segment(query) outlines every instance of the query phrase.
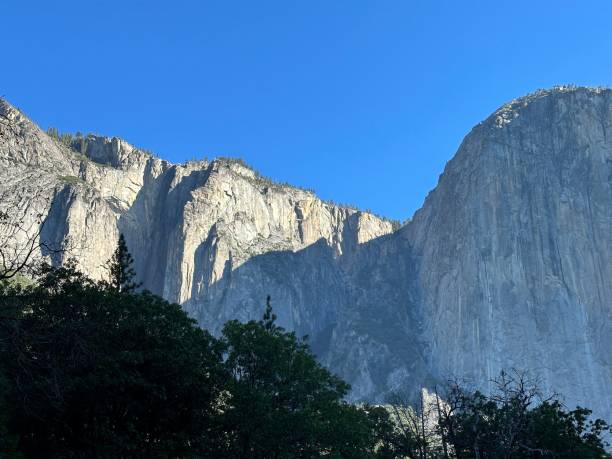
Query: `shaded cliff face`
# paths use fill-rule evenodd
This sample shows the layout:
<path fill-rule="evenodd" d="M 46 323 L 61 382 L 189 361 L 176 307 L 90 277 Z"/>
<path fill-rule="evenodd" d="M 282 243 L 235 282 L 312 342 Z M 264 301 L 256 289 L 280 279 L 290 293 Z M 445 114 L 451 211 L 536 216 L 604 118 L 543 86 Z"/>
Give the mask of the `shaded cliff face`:
<path fill-rule="evenodd" d="M 120 139 L 91 136 L 72 140 L 68 146 L 46 135 L 20 112 L 5 102 L 0 102 L 0 190 L 2 205 L 34 225 L 38 213 L 46 216 L 42 237 L 53 246 L 70 239 L 70 253 L 51 257 L 54 263 L 62 263 L 67 257 L 75 257 L 83 271 L 96 278 L 107 276 L 104 265 L 114 250 L 120 233 L 124 234 L 135 261 L 135 269 L 145 288 L 180 304 L 205 327 L 217 333 L 228 319 L 238 318 L 244 320 L 261 317 L 268 293 L 272 296 L 280 324 L 302 335 L 310 335 L 311 343 L 323 359 L 333 358 L 330 348 L 339 321 L 349 315 L 350 296 L 357 287 L 350 282 L 343 269 L 344 260 L 355 255 L 362 244 L 392 232 L 391 222 L 357 210 L 324 202 L 308 191 L 273 183 L 237 161 L 227 160 L 205 161 L 174 165 L 135 148 Z M 366 383 L 363 395 L 371 395 L 373 389 L 367 366 L 359 371 Z"/>
<path fill-rule="evenodd" d="M 125 233 L 138 273 L 146 288 L 180 304 L 205 327 L 218 332 L 226 320 L 259 318 L 267 294 L 271 295 L 281 325 L 309 337 L 310 344 L 323 362 L 353 385 L 353 399 L 382 400 L 388 392 L 402 387 L 416 391 L 452 376 L 468 378 L 486 389 L 487 381 L 503 368 L 528 369 L 541 378 L 544 385 L 565 395 L 570 406 L 579 403 L 596 408 L 597 414 L 612 418 L 612 90 L 556 88 L 510 102 L 472 130 L 411 223 L 394 232 L 390 222 L 359 211 L 326 203 L 307 191 L 271 183 L 236 161 L 221 160 L 174 165 L 141 151 L 120 140 L 92 136 L 72 141 L 71 149 L 50 138 L 10 105 L 0 101 L 0 192 L 3 206 L 19 207 L 31 220 L 38 211 L 47 216 L 42 237 L 56 243 L 70 237 L 82 268 L 94 277 L 105 276 L 103 265 L 114 249 L 119 232 Z"/>
<path fill-rule="evenodd" d="M 477 381 L 487 381 L 505 367 L 527 368 L 538 374 L 546 385 L 566 395 L 570 403 L 582 402 L 612 416 L 612 94 L 611 90 L 560 89 L 535 94 L 506 105 L 472 130 L 446 168 L 437 186 L 402 234 L 413 249 L 416 271 L 413 283 L 428 343 L 427 360 L 438 375 L 454 374 L 472 377 Z"/>

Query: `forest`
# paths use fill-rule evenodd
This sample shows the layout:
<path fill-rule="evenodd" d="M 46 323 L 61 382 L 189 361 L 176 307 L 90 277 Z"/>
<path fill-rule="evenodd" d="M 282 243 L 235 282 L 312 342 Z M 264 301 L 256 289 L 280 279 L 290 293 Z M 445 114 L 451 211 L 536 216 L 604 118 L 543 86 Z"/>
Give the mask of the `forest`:
<path fill-rule="evenodd" d="M 501 373 L 493 382 L 494 391 L 486 394 L 453 380 L 421 395 L 397 393 L 381 404 L 349 403 L 350 386 L 317 362 L 305 339 L 278 326 L 269 296 L 261 320 L 227 322 L 220 336 L 214 336 L 186 315 L 180 307 L 141 289 L 123 236 L 107 265 L 108 279 L 94 281 L 78 271 L 78 259 L 58 267 L 32 262 L 35 244 L 18 249 L 14 243 L 0 247 L 3 262 L 0 277 L 0 457 L 18 458 L 71 457 L 334 458 L 608 458 L 606 451 L 610 426 L 602 419 L 592 419 L 588 408 L 567 409 L 558 394 L 543 395 L 536 379 L 517 369 Z"/>

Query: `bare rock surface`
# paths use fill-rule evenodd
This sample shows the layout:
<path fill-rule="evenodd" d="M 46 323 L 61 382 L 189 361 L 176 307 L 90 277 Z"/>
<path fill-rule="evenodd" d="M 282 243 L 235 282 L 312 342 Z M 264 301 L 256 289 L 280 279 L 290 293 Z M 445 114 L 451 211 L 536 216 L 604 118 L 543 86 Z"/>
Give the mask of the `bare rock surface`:
<path fill-rule="evenodd" d="M 247 320 L 261 316 L 266 296 L 270 293 L 281 325 L 309 338 L 310 344 L 322 361 L 352 384 L 352 399 L 380 401 L 395 389 L 431 387 L 451 376 L 470 379 L 483 388 L 500 370 L 513 367 L 532 371 L 548 389 L 563 393 L 569 406 L 580 404 L 593 407 L 598 415 L 612 419 L 612 90 L 558 87 L 508 103 L 468 133 L 454 158 L 448 163 L 436 187 L 410 222 L 396 231 L 391 222 L 368 213 L 322 201 L 311 192 L 267 180 L 239 161 L 224 159 L 173 165 L 119 139 L 94 136 L 73 139 L 67 145 L 45 134 L 20 111 L 0 100 L 0 206 L 21 213 L 32 223 L 40 213 L 45 219 L 42 237 L 55 244 L 70 238 L 75 249 L 64 257 L 50 256 L 55 264 L 75 255 L 84 271 L 96 278 L 105 276 L 104 263 L 111 255 L 119 234 L 124 232 L 141 280 L 148 289 L 182 305 L 203 326 L 217 333 L 227 319 Z"/>

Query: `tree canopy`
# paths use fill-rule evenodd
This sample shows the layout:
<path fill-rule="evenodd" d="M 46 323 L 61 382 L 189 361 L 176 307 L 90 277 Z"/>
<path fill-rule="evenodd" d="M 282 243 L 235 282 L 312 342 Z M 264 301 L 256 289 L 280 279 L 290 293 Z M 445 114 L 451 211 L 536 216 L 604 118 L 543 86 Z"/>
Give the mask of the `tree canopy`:
<path fill-rule="evenodd" d="M 314 457 L 324 454 L 334 457 L 367 457 L 373 454 L 375 439 L 373 433 L 374 425 L 367 416 L 367 412 L 343 401 L 350 387 L 318 363 L 305 342 L 298 340 L 294 333 L 287 332 L 276 324 L 268 297 L 267 308 L 262 320 L 245 323 L 231 321 L 226 324 L 222 333 L 222 339 L 227 355 L 226 366 L 232 377 L 229 381 L 228 390 L 231 395 L 224 418 L 226 429 L 232 440 L 231 457 L 254 458 L 281 457 Z"/>
<path fill-rule="evenodd" d="M 1 298 L 4 313 L 12 312 L 11 320 L 2 320 L 0 368 L 10 384 L 8 429 L 19 439 L 19 448 L 26 457 L 116 455 L 137 456 L 147 452 L 164 455 L 205 454 L 215 442 L 214 426 L 215 404 L 226 380 L 221 362 L 222 349 L 220 343 L 186 316 L 180 307 L 148 294 L 126 295 L 89 280 L 70 267 L 46 271 L 38 286 L 25 289 L 4 287 Z"/>
<path fill-rule="evenodd" d="M 387 445 L 397 456 L 418 459 L 434 458 L 481 459 L 497 458 L 517 459 L 555 458 L 562 459 L 579 458 L 584 459 L 607 458 L 605 435 L 610 432 L 608 424 L 600 419 L 592 419 L 590 410 L 579 407 L 573 410 L 567 410 L 557 396 L 544 396 L 537 382 L 530 379 L 526 373 L 514 370 L 502 373 L 492 381 L 494 388 L 491 393 L 486 394 L 477 390 L 469 390 L 463 385 L 454 382 L 447 388 L 441 400 L 436 393 L 425 403 L 421 403 L 416 406 L 393 405 L 394 432 L 387 436 Z"/>
<path fill-rule="evenodd" d="M 117 289 L 107 282 L 94 282 L 78 272 L 73 264 L 60 268 L 46 268 L 36 284 L 27 287 L 3 285 L 0 289 L 0 305 L 4 315 L 0 325 L 0 379 L 1 398 L 0 434 L 5 433 L 4 452 L 27 457 L 233 457 L 237 458 L 266 457 L 290 458 L 307 457 L 373 457 L 376 443 L 375 426 L 368 411 L 342 400 L 350 387 L 319 364 L 305 343 L 276 325 L 270 304 L 262 321 L 229 322 L 218 339 L 198 327 L 178 306 L 145 292 L 139 293 Z"/>
<path fill-rule="evenodd" d="M 582 458 L 607 458 L 603 438 L 609 427 L 604 421 L 591 419 L 589 409 L 568 410 L 554 397 L 542 398 L 537 387 L 520 374 L 503 374 L 495 381 L 497 390 L 490 394 L 467 390 L 456 383 L 440 397 L 414 405 L 396 403 L 389 406 L 354 405 L 345 401 L 351 387 L 320 364 L 304 340 L 278 326 L 269 298 L 262 319 L 247 322 L 229 321 L 218 338 L 203 330 L 178 306 L 144 291 L 136 291 L 135 274 L 123 236 L 109 264 L 110 281 L 93 281 L 78 271 L 73 261 L 60 268 L 42 267 L 34 283 L 9 283 L 0 280 L 0 457 L 42 458 L 60 457 L 347 458 Z"/>
<path fill-rule="evenodd" d="M 112 288 L 119 292 L 129 293 L 134 291 L 141 286 L 135 282 L 136 273 L 133 267 L 134 260 L 128 249 L 124 235 L 120 233 L 117 246 L 111 258 L 107 263 L 107 267 L 110 277 L 109 283 Z"/>

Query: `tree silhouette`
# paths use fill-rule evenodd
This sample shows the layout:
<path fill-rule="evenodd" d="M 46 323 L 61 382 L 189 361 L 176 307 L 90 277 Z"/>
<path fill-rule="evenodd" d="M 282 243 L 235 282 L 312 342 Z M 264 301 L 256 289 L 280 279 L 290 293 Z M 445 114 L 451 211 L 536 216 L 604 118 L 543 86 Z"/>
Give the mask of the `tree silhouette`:
<path fill-rule="evenodd" d="M 75 248 L 68 237 L 60 244 L 50 244 L 42 239 L 43 229 L 46 221 L 42 213 L 35 214 L 30 218 L 21 211 L 9 211 L 0 209 L 0 281 L 9 280 L 21 275 L 30 275 L 39 268 L 42 261 L 41 252 L 50 255 L 65 253 Z M 0 196 L 0 202 L 7 202 L 9 196 L 5 193 Z"/>
<path fill-rule="evenodd" d="M 277 316 L 273 313 L 271 303 L 271 297 L 272 296 L 268 295 L 266 301 L 266 308 L 262 319 L 259 323 L 264 327 L 266 331 L 270 332 L 274 332 L 278 328 L 275 323 Z"/>
<path fill-rule="evenodd" d="M 132 293 L 142 285 L 133 281 L 136 275 L 132 266 L 134 261 L 128 250 L 124 235 L 120 234 L 117 247 L 111 258 L 107 263 L 107 267 L 110 275 L 110 286 L 118 292 L 127 293 Z"/>

